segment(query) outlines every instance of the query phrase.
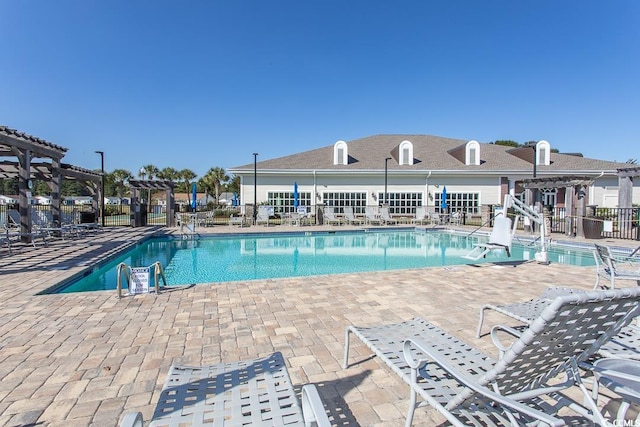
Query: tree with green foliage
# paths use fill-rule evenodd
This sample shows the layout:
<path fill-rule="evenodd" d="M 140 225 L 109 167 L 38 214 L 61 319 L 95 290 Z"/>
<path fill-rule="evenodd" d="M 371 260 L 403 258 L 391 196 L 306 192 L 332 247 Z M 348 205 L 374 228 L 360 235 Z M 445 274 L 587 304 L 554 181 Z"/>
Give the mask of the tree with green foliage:
<path fill-rule="evenodd" d="M 158 177 L 159 170 L 156 166 L 152 164 L 150 164 L 142 166 L 140 170 L 144 170 L 145 172 L 146 179 L 151 180 L 152 180 Z"/>
<path fill-rule="evenodd" d="M 116 169 L 110 173 L 112 179 L 116 186 L 118 196 L 121 200 L 124 196 L 124 192 L 127 186 L 128 186 L 129 180 L 133 179 L 133 175 L 129 171 L 122 169 Z"/>
<path fill-rule="evenodd" d="M 183 169 L 178 172 L 178 178 L 182 185 L 181 186 L 187 194 L 188 204 L 191 205 L 191 182 L 198 176 L 192 170 L 188 169 Z"/>
<path fill-rule="evenodd" d="M 215 167 L 210 169 L 200 181 L 205 187 L 205 191 L 209 191 L 213 190 L 216 204 L 219 204 L 219 197 L 221 193 L 221 188 L 222 184 L 230 179 L 226 172 L 223 168 L 219 167 Z"/>
<path fill-rule="evenodd" d="M 232 176 L 227 182 L 225 185 L 225 191 L 233 193 L 239 193 L 240 191 L 240 177 L 238 176 Z"/>
<path fill-rule="evenodd" d="M 19 191 L 18 178 L 16 177 L 14 178 L 7 178 L 2 180 L 2 194 L 5 195 L 18 195 Z"/>
<path fill-rule="evenodd" d="M 179 179 L 179 172 L 175 169 L 171 167 L 166 167 L 156 172 L 158 173 L 156 173 L 157 178 L 170 181 L 177 182 Z"/>
<path fill-rule="evenodd" d="M 518 147 L 521 145 L 515 141 L 509 140 L 497 140 L 492 143 L 492 144 L 506 146 L 514 147 Z"/>

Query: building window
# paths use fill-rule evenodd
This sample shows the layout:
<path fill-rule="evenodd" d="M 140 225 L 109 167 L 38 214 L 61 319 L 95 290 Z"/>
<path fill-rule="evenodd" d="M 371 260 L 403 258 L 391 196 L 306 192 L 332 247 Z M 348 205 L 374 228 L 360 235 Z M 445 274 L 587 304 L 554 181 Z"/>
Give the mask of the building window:
<path fill-rule="evenodd" d="M 267 197 L 267 201 L 268 205 L 273 206 L 275 214 L 281 214 L 295 212 L 298 210 L 294 205 L 294 196 L 293 192 L 268 192 Z M 312 205 L 311 200 L 311 192 L 298 192 L 298 206 L 306 206 L 309 212 Z"/>
<path fill-rule="evenodd" d="M 478 142 L 474 140 L 467 142 L 465 152 L 466 156 L 465 165 L 480 165 L 480 146 Z"/>
<path fill-rule="evenodd" d="M 334 165 L 348 165 L 348 150 L 347 145 L 345 141 L 337 141 L 334 145 Z"/>
<path fill-rule="evenodd" d="M 480 197 L 479 193 L 447 193 L 447 203 L 449 207 L 449 212 L 461 211 L 471 215 L 480 213 Z M 434 200 L 436 212 L 442 212 L 441 206 L 442 200 L 442 193 L 435 193 L 435 200 Z"/>
<path fill-rule="evenodd" d="M 399 164 L 402 165 L 413 165 L 413 158 L 414 160 L 413 151 L 413 145 L 410 141 L 406 140 L 401 142 L 399 148 L 400 155 L 400 159 Z"/>
<path fill-rule="evenodd" d="M 354 213 L 363 214 L 365 210 L 367 196 L 366 192 L 324 192 L 322 195 L 322 200 L 323 204 L 329 207 L 334 207 L 334 212 L 342 214 L 344 205 L 353 207 Z"/>
<path fill-rule="evenodd" d="M 387 201 L 390 213 L 396 215 L 414 215 L 417 207 L 422 205 L 423 193 L 412 193 L 394 192 L 392 193 L 387 193 Z M 378 200 L 380 204 L 384 204 L 384 192 L 378 192 Z"/>

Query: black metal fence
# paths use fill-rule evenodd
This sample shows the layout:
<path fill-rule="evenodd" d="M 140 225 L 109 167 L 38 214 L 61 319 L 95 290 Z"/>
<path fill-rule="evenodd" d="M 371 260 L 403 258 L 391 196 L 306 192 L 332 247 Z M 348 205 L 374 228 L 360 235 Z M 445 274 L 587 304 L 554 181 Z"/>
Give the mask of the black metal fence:
<path fill-rule="evenodd" d="M 551 227 L 550 231 L 553 233 L 559 233 L 572 235 L 576 235 L 577 231 L 577 221 L 581 220 L 586 234 L 592 234 L 586 237 L 596 238 L 612 238 L 626 240 L 640 240 L 640 230 L 638 226 L 640 219 L 640 208 L 636 207 L 632 208 L 606 208 L 594 206 L 587 206 L 586 217 L 578 217 L 575 211 L 570 213 L 564 208 L 547 209 L 546 215 L 550 220 Z M 568 216 L 574 217 L 573 225 L 574 229 L 567 232 L 566 226 L 570 222 L 566 220 Z"/>
<path fill-rule="evenodd" d="M 591 238 L 610 238 L 632 240 L 640 240 L 640 208 L 605 208 L 594 206 L 588 206 L 585 218 L 579 218 L 575 212 L 569 212 L 564 208 L 546 208 L 546 216 L 549 220 L 550 232 L 568 235 L 577 235 L 577 220 L 583 220 L 583 230 L 593 233 Z M 63 222 L 93 222 L 100 221 L 91 205 L 61 205 L 61 218 Z M 239 215 L 243 212 L 253 212 L 253 206 L 225 206 L 206 211 L 210 213 L 208 217 L 208 225 L 228 225 L 230 217 Z M 105 226 L 131 226 L 131 211 L 129 205 L 105 205 Z M 146 225 L 166 226 L 166 207 L 158 205 L 141 207 L 146 214 Z M 473 226 L 492 225 L 490 220 L 495 214 L 495 209 L 501 206 L 485 206 L 489 216 L 475 215 L 463 212 L 462 224 Z M 13 205 L 0 205 L 0 226 L 5 226 L 9 223 L 8 211 L 19 209 Z M 307 210 L 312 217 L 322 213 L 322 206 L 308 206 Z M 37 211 L 50 212 L 51 207 L 47 205 L 32 205 L 31 209 Z M 276 214 L 273 219 L 277 223 L 278 218 L 282 221 L 284 217 L 280 214 Z M 567 225 L 572 223 L 574 229 L 567 232 Z M 574 217 L 574 221 L 568 221 L 569 217 Z M 412 213 L 407 213 L 404 217 L 408 217 Z M 321 223 L 322 221 L 317 222 L 314 218 L 313 223 Z M 188 209 L 183 212 L 192 211 Z"/>

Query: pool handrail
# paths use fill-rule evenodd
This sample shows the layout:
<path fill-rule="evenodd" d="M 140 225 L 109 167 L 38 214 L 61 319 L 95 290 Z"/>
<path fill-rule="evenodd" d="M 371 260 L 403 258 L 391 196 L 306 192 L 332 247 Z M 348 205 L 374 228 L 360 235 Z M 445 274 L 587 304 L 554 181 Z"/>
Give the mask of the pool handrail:
<path fill-rule="evenodd" d="M 117 295 L 118 299 L 122 299 L 122 276 L 123 270 L 125 274 L 125 278 L 127 282 L 127 287 L 130 288 L 130 267 L 126 263 L 122 262 L 117 266 Z M 154 281 L 153 285 L 155 289 L 157 295 L 160 294 L 159 277 L 161 278 L 165 287 L 167 286 L 166 275 L 165 277 L 164 271 L 160 262 L 157 261 L 148 268 L 154 267 Z"/>

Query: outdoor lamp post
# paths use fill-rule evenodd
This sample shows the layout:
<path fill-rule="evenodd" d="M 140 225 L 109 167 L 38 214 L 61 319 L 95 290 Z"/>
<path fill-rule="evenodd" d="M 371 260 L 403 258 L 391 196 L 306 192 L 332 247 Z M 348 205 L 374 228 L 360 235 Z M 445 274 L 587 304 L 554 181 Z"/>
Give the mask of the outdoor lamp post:
<path fill-rule="evenodd" d="M 385 158 L 385 173 L 384 192 L 384 205 L 387 205 L 388 203 L 387 185 L 388 179 L 388 161 L 392 159 L 390 157 L 386 157 L 388 158 Z"/>
<path fill-rule="evenodd" d="M 147 173 L 146 169 L 143 166 L 139 171 L 139 176 L 143 179 L 141 180 L 145 180 Z M 147 205 L 151 204 L 150 203 L 150 200 L 147 200 Z M 142 190 L 140 190 L 141 195 L 142 194 Z"/>
<path fill-rule="evenodd" d="M 105 225 L 104 201 L 105 198 L 104 189 L 105 188 L 104 181 L 104 153 L 105 152 L 96 150 L 95 153 L 100 155 L 101 159 L 101 189 L 100 198 L 101 196 L 100 203 L 100 213 L 101 221 L 103 228 Z"/>
<path fill-rule="evenodd" d="M 253 220 L 253 224 L 256 225 L 257 217 L 257 159 L 258 153 L 253 152 L 254 160 L 254 199 Z"/>

